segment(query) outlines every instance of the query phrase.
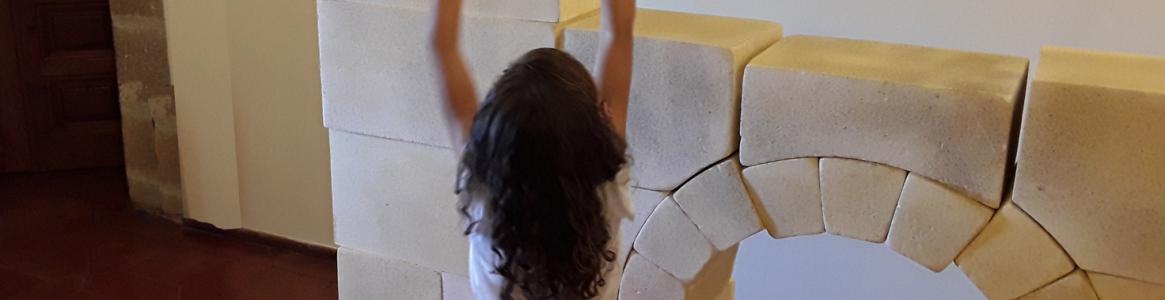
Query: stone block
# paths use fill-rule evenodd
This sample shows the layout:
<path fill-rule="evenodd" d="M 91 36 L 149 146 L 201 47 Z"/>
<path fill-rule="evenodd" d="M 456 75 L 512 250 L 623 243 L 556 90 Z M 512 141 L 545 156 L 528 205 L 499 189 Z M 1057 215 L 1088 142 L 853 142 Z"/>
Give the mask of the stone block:
<path fill-rule="evenodd" d="M 731 155 L 737 148 L 740 84 L 743 68 L 749 59 L 777 40 L 781 34 L 781 27 L 774 23 L 730 18 L 647 10 L 639 10 L 636 18 L 634 60 L 627 136 L 631 154 L 635 159 L 633 173 L 639 187 L 655 190 L 672 190 L 705 168 Z M 596 15 L 568 25 L 564 37 L 564 48 L 593 70 L 598 54 L 600 17 Z"/>
<path fill-rule="evenodd" d="M 441 92 L 436 71 L 436 63 L 431 56 L 428 42 L 432 15 L 427 11 L 370 4 L 335 1 L 319 1 L 319 18 L 321 75 L 324 100 L 324 123 L 330 128 L 380 137 L 448 147 L 450 142 L 447 127 L 441 113 Z M 465 17 L 462 22 L 462 40 L 463 52 L 480 100 L 509 63 L 531 49 L 555 46 L 559 24 L 552 23 L 481 17 Z"/>
<path fill-rule="evenodd" d="M 820 163 L 821 197 L 825 229 L 828 233 L 876 243 L 881 243 L 885 241 L 890 225 L 906 176 L 903 170 L 875 163 L 855 160 L 835 158 L 821 158 Z"/>
<path fill-rule="evenodd" d="M 158 168 L 159 162 L 155 148 L 155 129 L 151 118 L 147 117 L 143 118 L 126 116 L 121 119 L 125 160 L 125 167 L 129 170 L 133 170 L 142 173 L 143 175 L 153 177 L 155 170 Z"/>
<path fill-rule="evenodd" d="M 1015 299 L 1051 283 L 1074 269 L 1075 265 L 1053 238 L 1025 213 L 1012 203 L 1008 202 L 1004 204 L 978 235 L 962 252 L 955 261 L 958 266 L 989 299 Z"/>
<path fill-rule="evenodd" d="M 647 220 L 667 195 L 659 192 L 648 190 L 633 188 L 631 192 L 631 199 L 635 215 L 633 219 L 621 221 L 620 230 L 620 251 L 619 255 L 623 256 L 630 253 L 632 244 L 636 239 Z"/>
<path fill-rule="evenodd" d="M 688 282 L 694 279 L 698 273 L 711 258 L 714 250 L 710 242 L 704 237 L 696 226 L 672 199 L 668 198 L 663 201 L 648 218 L 643 228 L 633 244 L 633 249 L 643 257 L 683 282 Z"/>
<path fill-rule="evenodd" d="M 677 190 L 673 198 L 680 207 L 691 219 L 708 240 L 719 250 L 725 250 L 763 229 L 751 198 L 743 183 L 740 165 L 735 159 L 729 159 L 706 170 Z"/>
<path fill-rule="evenodd" d="M 1025 210 L 1051 234 L 1082 269 L 1161 284 L 1165 284 L 1165 202 L 1165 137 L 1165 58 L 1097 52 L 1059 48 L 1045 48 L 1034 80 L 1021 135 L 1013 197 L 1016 204 Z"/>
<path fill-rule="evenodd" d="M 1089 278 L 1096 292 L 1100 299 L 1133 299 L 1156 300 L 1165 300 L 1165 285 L 1162 285 L 1100 273 L 1091 272 L 1087 272 Z"/>
<path fill-rule="evenodd" d="M 888 242 L 891 249 L 935 272 L 943 271 L 956 257 L 980 231 L 992 216 L 993 210 L 966 196 L 930 179 L 911 173 L 907 176 L 890 229 Z"/>
<path fill-rule="evenodd" d="M 114 0 L 109 2 L 111 14 L 116 15 L 130 15 L 151 16 L 155 16 L 159 17 L 163 16 L 163 6 L 161 0 Z"/>
<path fill-rule="evenodd" d="M 442 278 L 439 273 L 407 262 L 392 259 L 344 247 L 339 247 L 337 255 L 337 266 L 339 298 L 346 300 L 398 299 L 437 300 L 442 299 Z"/>
<path fill-rule="evenodd" d="M 763 208 L 761 219 L 772 238 L 782 238 L 821 233 L 825 231 L 821 203 L 818 158 L 802 158 L 769 163 L 748 168 L 743 171 L 746 184 L 750 189 L 758 206 Z"/>
<path fill-rule="evenodd" d="M 630 256 L 622 278 L 619 295 L 619 299 L 631 300 L 642 299 L 648 300 L 667 299 L 683 299 L 685 293 L 683 283 L 647 259 L 633 252 Z"/>
<path fill-rule="evenodd" d="M 521 0 L 517 1 L 511 0 L 504 1 L 492 0 L 464 0 L 463 5 L 463 15 L 470 16 L 504 18 L 522 20 L 550 22 L 565 21 L 596 11 L 599 7 L 599 0 Z M 438 1 L 434 0 L 346 0 L 352 2 L 358 2 L 413 9 L 418 10 L 431 10 L 435 8 Z"/>
<path fill-rule="evenodd" d="M 158 95 L 172 94 L 165 21 L 162 15 L 148 16 L 132 14 L 115 14 L 111 16 L 113 28 L 114 44 L 116 51 L 116 63 L 119 82 L 124 83 L 136 81 L 145 83 L 142 90 L 142 99 Z M 116 1 L 119 2 L 156 2 L 161 7 L 160 0 L 149 0 L 141 1 Z"/>
<path fill-rule="evenodd" d="M 162 213 L 173 216 L 182 216 L 185 210 L 183 201 L 181 188 L 174 186 L 162 184 L 160 186 L 160 190 L 162 198 Z"/>
<path fill-rule="evenodd" d="M 154 213 L 164 211 L 164 197 L 161 190 L 161 186 L 149 178 L 148 174 L 140 174 L 134 171 L 127 171 L 127 180 L 128 192 L 134 202 L 135 208 Z"/>
<path fill-rule="evenodd" d="M 873 42 L 809 36 L 785 37 L 751 61 L 744 76 L 741 122 L 740 161 L 747 166 L 800 157 L 844 157 L 890 165 L 943 182 L 991 207 L 999 207 L 1014 116 L 1021 102 L 1028 61 L 1022 58 Z"/>
<path fill-rule="evenodd" d="M 1052 283 L 1022 297 L 1018 298 L 1020 300 L 1098 300 L 1097 296 L 1089 280 L 1084 271 L 1076 270 L 1068 275 Z"/>
<path fill-rule="evenodd" d="M 332 130 L 330 134 L 331 153 L 333 209 L 335 224 L 335 238 L 338 245 L 420 265 L 437 271 L 466 275 L 468 248 L 467 239 L 463 234 L 462 218 L 456 207 L 457 198 L 453 192 L 456 158 L 450 150 L 353 134 Z"/>
<path fill-rule="evenodd" d="M 447 273 L 442 273 L 441 276 L 443 300 L 475 300 L 468 278 L 464 276 Z"/>

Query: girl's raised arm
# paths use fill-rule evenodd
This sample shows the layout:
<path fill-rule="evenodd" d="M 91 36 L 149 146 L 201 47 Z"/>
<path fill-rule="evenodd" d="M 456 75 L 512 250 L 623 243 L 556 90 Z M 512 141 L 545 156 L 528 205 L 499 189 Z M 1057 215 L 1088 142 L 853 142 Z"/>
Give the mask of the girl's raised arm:
<path fill-rule="evenodd" d="M 635 0 L 603 0 L 602 9 L 601 42 L 600 46 L 601 54 L 596 74 L 601 99 L 616 131 L 619 135 L 625 137 L 628 103 L 632 70 L 633 28 L 636 7 Z"/>
<path fill-rule="evenodd" d="M 439 73 L 444 86 L 444 113 L 455 150 L 459 150 L 467 139 L 477 108 L 477 101 L 474 86 L 466 68 L 460 51 L 459 40 L 460 20 L 462 0 L 440 0 L 436 11 L 432 36 L 431 47 L 434 57 L 438 61 Z"/>

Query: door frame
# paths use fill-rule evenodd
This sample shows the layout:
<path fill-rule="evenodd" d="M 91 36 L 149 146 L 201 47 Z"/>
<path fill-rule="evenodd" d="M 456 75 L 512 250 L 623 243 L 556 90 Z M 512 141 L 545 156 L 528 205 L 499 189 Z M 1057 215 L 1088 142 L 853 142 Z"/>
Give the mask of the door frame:
<path fill-rule="evenodd" d="M 0 142 L 7 143 L 11 141 L 17 141 L 8 145 L 0 145 L 0 172 L 27 170 L 31 165 L 31 160 L 27 127 L 23 112 L 24 104 L 21 89 L 22 84 L 19 74 L 19 60 L 15 46 L 16 30 L 12 17 L 12 0 L 0 0 Z"/>

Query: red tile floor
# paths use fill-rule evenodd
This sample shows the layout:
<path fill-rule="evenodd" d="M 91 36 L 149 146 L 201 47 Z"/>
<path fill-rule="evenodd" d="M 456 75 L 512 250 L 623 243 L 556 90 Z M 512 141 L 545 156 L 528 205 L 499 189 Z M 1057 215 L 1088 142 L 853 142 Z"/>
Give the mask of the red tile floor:
<path fill-rule="evenodd" d="M 122 169 L 30 174 L 0 174 L 0 299 L 337 299 L 335 258 L 317 256 L 251 243 L 181 226 L 173 222 L 127 209 L 127 189 Z"/>

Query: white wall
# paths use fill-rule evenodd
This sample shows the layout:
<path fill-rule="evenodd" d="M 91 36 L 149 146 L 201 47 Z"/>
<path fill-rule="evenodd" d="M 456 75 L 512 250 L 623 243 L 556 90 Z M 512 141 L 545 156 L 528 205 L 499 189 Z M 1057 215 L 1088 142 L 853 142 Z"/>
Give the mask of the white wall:
<path fill-rule="evenodd" d="M 238 171 L 243 227 L 299 240 L 330 246 L 334 244 L 332 223 L 329 147 L 327 131 L 323 126 L 316 7 L 316 0 L 228 0 L 230 27 L 231 70 L 239 165 Z"/>
<path fill-rule="evenodd" d="M 1160 17 L 1165 8 L 1165 1 L 1153 0 L 1029 0 L 1025 1 L 997 0 L 962 1 L 954 0 L 879 0 L 873 1 L 821 0 L 638 0 L 641 7 L 777 21 L 784 25 L 786 35 L 803 34 L 865 39 L 1022 56 L 1035 60 L 1042 45 L 1055 45 L 1165 56 L 1165 18 Z"/>
<path fill-rule="evenodd" d="M 1153 0 L 1031 0 L 1027 1 L 993 0 L 964 1 L 950 0 L 887 0 L 865 1 L 837 0 L 639 0 L 640 7 L 776 21 L 784 25 L 786 35 L 805 34 L 864 39 L 1012 55 L 1030 58 L 1035 67 L 1041 45 L 1055 45 L 1165 56 L 1165 1 Z M 765 236 L 756 236 L 745 242 L 738 257 L 736 273 L 738 299 L 767 299 L 766 295 L 781 295 L 788 299 L 870 299 L 872 295 L 892 299 L 981 299 L 981 295 L 956 267 L 939 274 L 932 274 L 883 247 L 826 236 L 774 241 Z"/>
<path fill-rule="evenodd" d="M 238 182 L 234 114 L 231 93 L 231 80 L 229 46 L 225 41 L 229 36 L 225 0 L 186 1 L 182 0 L 164 0 L 171 75 L 174 88 L 177 129 L 185 217 L 213 224 L 225 230 L 242 227 Z"/>
<path fill-rule="evenodd" d="M 763 232 L 742 241 L 733 276 L 736 281 L 736 299 L 746 300 L 759 299 L 891 299 L 906 300 L 917 299 L 976 300 L 985 298 L 968 278 L 953 264 L 941 273 L 935 273 L 896 253 L 883 244 L 877 244 L 826 234 L 775 240 Z"/>
<path fill-rule="evenodd" d="M 315 0 L 165 0 L 167 30 L 177 113 L 183 186 L 188 218 L 210 223 L 222 228 L 245 228 L 305 242 L 328 246 L 334 245 L 331 206 L 330 174 L 327 130 L 323 128 L 317 40 Z"/>

